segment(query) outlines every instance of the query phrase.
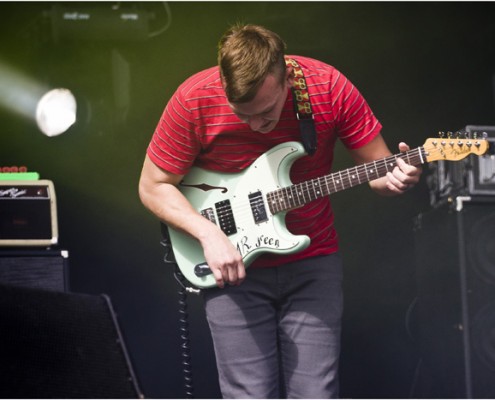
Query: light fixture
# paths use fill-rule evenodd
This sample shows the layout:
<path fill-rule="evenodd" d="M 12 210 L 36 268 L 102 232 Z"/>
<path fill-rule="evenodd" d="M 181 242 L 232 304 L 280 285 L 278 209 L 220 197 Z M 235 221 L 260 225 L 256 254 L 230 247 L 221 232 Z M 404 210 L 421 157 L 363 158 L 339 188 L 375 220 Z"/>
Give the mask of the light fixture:
<path fill-rule="evenodd" d="M 70 90 L 62 88 L 57 88 L 51 90 L 42 96 L 38 103 L 36 110 L 36 121 L 39 128 L 45 135 L 51 137 L 59 135 L 67 131 L 76 121 L 77 106 L 75 97 Z"/>

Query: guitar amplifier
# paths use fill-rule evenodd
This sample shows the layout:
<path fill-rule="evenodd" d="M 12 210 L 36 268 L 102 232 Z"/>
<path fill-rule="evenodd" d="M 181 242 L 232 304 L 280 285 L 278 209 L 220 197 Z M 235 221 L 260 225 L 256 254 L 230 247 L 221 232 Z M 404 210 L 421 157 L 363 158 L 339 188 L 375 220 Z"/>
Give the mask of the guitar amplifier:
<path fill-rule="evenodd" d="M 53 184 L 50 180 L 8 180 L 0 182 L 0 247 L 41 246 L 49 247 L 58 243 L 58 224 L 55 192 Z"/>
<path fill-rule="evenodd" d="M 447 200 L 460 196 L 495 196 L 495 126 L 467 125 L 461 132 L 470 136 L 479 138 L 485 136 L 490 146 L 488 152 L 482 156 L 478 156 L 472 155 L 460 161 L 440 161 L 428 165 L 429 169 L 429 174 L 427 178 L 430 191 L 430 201 L 431 205 L 436 206 Z"/>
<path fill-rule="evenodd" d="M 466 132 L 484 132 L 488 135 L 487 139 L 490 143 L 489 154 L 479 158 L 469 167 L 467 182 L 468 180 L 468 193 L 474 195 L 482 195 L 495 196 L 495 126 L 475 126 L 471 125 L 466 127 Z"/>

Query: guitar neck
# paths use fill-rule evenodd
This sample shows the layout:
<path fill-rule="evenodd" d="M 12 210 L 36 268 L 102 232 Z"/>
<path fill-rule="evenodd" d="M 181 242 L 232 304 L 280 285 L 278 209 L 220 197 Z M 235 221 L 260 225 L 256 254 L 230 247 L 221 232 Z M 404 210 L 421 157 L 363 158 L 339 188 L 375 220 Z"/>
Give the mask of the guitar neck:
<path fill-rule="evenodd" d="M 396 166 L 396 162 L 398 158 L 403 158 L 409 165 L 418 165 L 424 163 L 426 159 L 425 147 L 421 146 L 412 150 L 394 155 L 368 163 L 363 164 L 340 171 L 321 177 L 299 183 L 267 193 L 267 199 L 270 211 L 274 214 L 300 207 L 312 201 L 329 195 L 376 179 L 384 176 Z"/>

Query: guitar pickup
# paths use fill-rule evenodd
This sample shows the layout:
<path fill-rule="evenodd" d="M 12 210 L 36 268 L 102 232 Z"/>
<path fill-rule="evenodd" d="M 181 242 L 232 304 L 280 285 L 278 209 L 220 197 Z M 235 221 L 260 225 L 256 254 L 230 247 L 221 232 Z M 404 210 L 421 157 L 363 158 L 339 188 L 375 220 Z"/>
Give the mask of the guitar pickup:
<path fill-rule="evenodd" d="M 266 209 L 263 199 L 262 193 L 260 191 L 249 194 L 249 200 L 252 213 L 255 223 L 260 223 L 264 222 L 268 220 Z"/>
<path fill-rule="evenodd" d="M 219 226 L 226 235 L 231 235 L 237 233 L 237 229 L 232 209 L 231 205 L 230 200 L 226 200 L 219 202 L 215 203 L 215 206 L 219 222 Z"/>

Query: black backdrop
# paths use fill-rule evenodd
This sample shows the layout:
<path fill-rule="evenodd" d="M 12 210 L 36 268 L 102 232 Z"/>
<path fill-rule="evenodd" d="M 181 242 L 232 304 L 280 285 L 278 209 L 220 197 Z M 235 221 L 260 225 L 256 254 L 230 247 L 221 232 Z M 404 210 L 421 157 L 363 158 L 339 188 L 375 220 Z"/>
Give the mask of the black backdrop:
<path fill-rule="evenodd" d="M 95 28 L 72 41 L 55 43 L 50 36 L 46 17 L 54 3 L 1 3 L 0 8 L 0 66 L 7 66 L 43 83 L 72 88 L 82 99 L 83 118 L 67 134 L 49 139 L 38 132 L 34 122 L 4 108 L 0 109 L 0 165 L 25 165 L 54 182 L 58 200 L 61 247 L 69 251 L 71 291 L 92 294 L 106 293 L 112 299 L 141 387 L 147 397 L 183 397 L 176 287 L 169 268 L 163 264 L 158 222 L 141 206 L 136 192 L 145 149 L 165 104 L 179 83 L 192 73 L 215 63 L 215 47 L 220 34 L 232 23 L 239 21 L 263 24 L 281 34 L 287 42 L 289 52 L 320 58 L 344 72 L 365 96 L 384 126 L 383 134 L 394 150 L 401 139 L 416 147 L 441 130 L 455 130 L 469 124 L 494 125 L 493 76 L 495 69 L 495 25 L 489 3 L 234 2 L 120 3 L 120 7 L 141 10 L 152 15 L 150 31 L 168 28 L 161 34 L 138 42 L 124 33 L 107 42 L 108 34 Z M 399 199 L 378 198 L 364 186 L 336 195 L 333 200 L 346 264 L 344 329 L 342 363 L 342 396 L 358 398 L 403 398 L 415 394 L 414 380 L 419 358 L 412 308 L 416 297 L 412 218 L 430 207 L 425 178 L 419 187 Z M 212 347 L 199 297 L 190 297 L 189 305 L 196 397 L 219 397 Z M 76 7 L 107 10 L 119 3 L 56 3 Z M 345 153 L 339 150 L 334 166 L 340 169 L 351 165 Z M 2 80 L 0 92 L 16 82 Z"/>

